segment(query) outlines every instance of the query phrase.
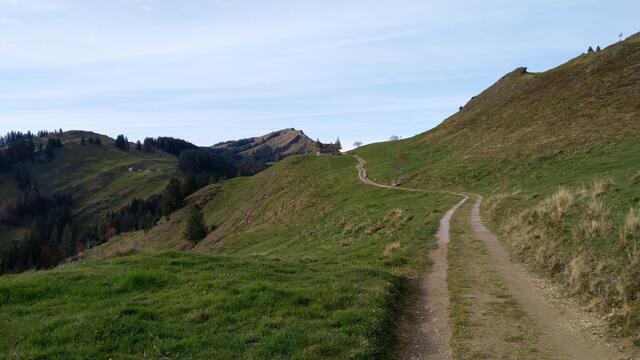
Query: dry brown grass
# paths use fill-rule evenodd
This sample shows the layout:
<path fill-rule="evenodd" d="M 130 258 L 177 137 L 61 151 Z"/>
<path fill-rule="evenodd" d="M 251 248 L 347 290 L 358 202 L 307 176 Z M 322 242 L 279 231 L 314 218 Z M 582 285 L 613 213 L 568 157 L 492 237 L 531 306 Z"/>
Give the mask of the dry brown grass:
<path fill-rule="evenodd" d="M 587 204 L 585 213 L 581 221 L 578 226 L 574 231 L 574 235 L 578 240 L 586 241 L 591 240 L 597 237 L 604 237 L 610 234 L 612 226 L 609 217 L 609 211 L 601 201 L 592 198 Z"/>
<path fill-rule="evenodd" d="M 193 323 L 200 323 L 205 322 L 210 319 L 211 315 L 210 313 L 204 310 L 195 310 L 191 312 L 186 316 L 186 320 Z"/>
<path fill-rule="evenodd" d="M 485 210 L 491 217 L 501 205 L 503 205 L 506 200 L 520 194 L 522 190 L 518 189 L 511 192 L 504 192 L 495 194 L 489 197 L 485 202 Z"/>
<path fill-rule="evenodd" d="M 586 198 L 590 196 L 591 196 L 591 192 L 583 185 L 581 187 L 576 190 L 576 195 L 582 198 Z"/>
<path fill-rule="evenodd" d="M 629 253 L 628 261 L 614 261 L 598 258 L 577 249 L 575 253 L 558 253 L 557 249 L 562 247 L 563 237 L 558 234 L 555 224 L 563 222 L 569 209 L 574 206 L 579 216 L 578 221 L 569 223 L 571 233 L 575 239 L 584 242 L 599 238 L 609 242 L 613 236 L 614 224 L 610 210 L 600 198 L 614 183 L 609 179 L 598 179 L 589 186 L 585 186 L 575 189 L 560 188 L 557 192 L 541 201 L 534 207 L 508 219 L 500 229 L 505 238 L 510 239 L 513 249 L 525 259 L 530 259 L 541 268 L 562 279 L 571 292 L 589 299 L 592 306 L 607 312 L 617 306 L 630 303 L 638 290 L 638 269 L 640 265 L 640 255 L 636 244 L 640 237 L 640 209 L 631 209 L 625 219 L 621 235 L 624 247 Z"/>
<path fill-rule="evenodd" d="M 635 208 L 631 208 L 625 217 L 625 219 L 621 234 L 621 239 L 623 244 L 628 247 L 629 261 L 637 263 L 639 256 L 638 249 L 638 244 L 640 236 L 640 209 Z"/>
<path fill-rule="evenodd" d="M 395 252 L 401 248 L 401 246 L 400 242 L 395 242 L 386 246 L 383 252 L 383 256 L 386 257 L 390 256 Z"/>
<path fill-rule="evenodd" d="M 547 215 L 552 222 L 561 222 L 565 214 L 574 202 L 575 198 L 573 194 L 568 189 L 561 187 L 556 193 L 539 203 L 535 210 L 535 211 L 539 218 L 545 218 Z"/>
<path fill-rule="evenodd" d="M 568 266 L 566 270 L 568 274 L 568 279 L 570 287 L 572 288 L 574 292 L 579 292 L 584 289 L 588 282 L 590 267 L 588 263 L 583 256 L 575 256 L 571 261 Z"/>
<path fill-rule="evenodd" d="M 596 179 L 593 184 L 592 192 L 592 196 L 594 197 L 598 197 L 606 192 L 608 188 L 612 186 L 613 184 L 613 180 L 609 178 L 602 178 L 600 179 Z"/>

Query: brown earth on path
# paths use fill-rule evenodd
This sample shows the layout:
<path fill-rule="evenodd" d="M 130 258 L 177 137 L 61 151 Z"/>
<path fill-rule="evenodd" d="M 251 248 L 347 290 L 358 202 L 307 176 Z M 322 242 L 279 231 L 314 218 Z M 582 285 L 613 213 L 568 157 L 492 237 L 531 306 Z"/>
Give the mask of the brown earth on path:
<path fill-rule="evenodd" d="M 542 331 L 540 337 L 543 342 L 557 359 L 576 360 L 605 360 L 632 359 L 636 358 L 623 353 L 621 347 L 616 347 L 600 338 L 591 337 L 583 333 L 579 328 L 572 326 L 566 313 L 562 313 L 544 297 L 531 276 L 520 266 L 511 261 L 509 255 L 496 238 L 483 224 L 480 213 L 482 197 L 478 196 L 472 210 L 471 222 L 477 238 L 485 244 L 495 269 L 522 308 Z"/>
<path fill-rule="evenodd" d="M 419 280 L 418 289 L 413 293 L 406 309 L 397 324 L 398 342 L 396 354 L 398 359 L 423 359 L 446 360 L 453 358 L 450 344 L 451 332 L 451 323 L 449 317 L 449 294 L 447 282 L 447 257 L 449 238 L 450 220 L 457 209 L 469 199 L 465 196 L 444 215 L 440 222 L 440 226 L 437 236 L 438 248 L 430 253 L 430 258 L 433 264 L 430 271 L 424 278 Z"/>

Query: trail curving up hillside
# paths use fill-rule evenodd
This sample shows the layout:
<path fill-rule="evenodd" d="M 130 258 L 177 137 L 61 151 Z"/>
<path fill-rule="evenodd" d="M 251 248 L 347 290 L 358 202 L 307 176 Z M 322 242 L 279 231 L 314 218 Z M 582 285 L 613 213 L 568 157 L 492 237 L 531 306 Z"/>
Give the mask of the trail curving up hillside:
<path fill-rule="evenodd" d="M 461 196 L 461 200 L 445 214 L 441 221 L 438 236 L 439 247 L 431 255 L 434 265 L 431 271 L 420 284 L 419 299 L 410 302 L 412 307 L 405 312 L 415 314 L 413 321 L 405 315 L 400 320 L 398 331 L 400 345 L 397 356 L 402 359 L 453 359 L 450 345 L 451 327 L 449 319 L 449 296 L 447 286 L 447 245 L 449 241 L 449 222 L 455 211 L 472 196 L 477 198 L 470 215 L 470 223 L 476 238 L 484 243 L 494 268 L 529 318 L 538 326 L 540 347 L 554 359 L 573 360 L 603 360 L 636 359 L 632 356 L 623 354 L 624 350 L 607 343 L 604 339 L 584 334 L 584 330 L 571 325 L 572 315 L 560 310 L 541 293 L 533 279 L 521 266 L 512 262 L 507 252 L 497 239 L 483 224 L 480 212 L 482 196 L 474 194 L 466 194 L 443 191 Z M 369 185 L 394 190 L 421 192 L 431 192 L 427 190 L 390 186 L 377 183 L 369 179 L 365 168 L 366 162 L 361 156 L 353 155 L 358 161 L 357 168 L 359 180 Z M 496 334 L 486 334 L 491 337 Z"/>
<path fill-rule="evenodd" d="M 408 302 L 409 307 L 398 322 L 399 334 L 398 359 L 423 359 L 448 360 L 453 358 L 450 342 L 451 334 L 451 326 L 449 316 L 449 294 L 447 280 L 447 254 L 448 250 L 450 221 L 456 210 L 468 200 L 468 196 L 463 194 L 451 193 L 463 197 L 460 201 L 447 211 L 441 220 L 437 235 L 438 247 L 429 255 L 432 262 L 432 269 L 424 278 L 419 280 L 417 296 Z M 358 161 L 357 169 L 360 180 L 368 185 L 395 190 L 418 192 L 429 192 L 424 190 L 390 186 L 376 183 L 368 179 L 365 167 L 366 161 L 357 155 L 353 155 Z"/>

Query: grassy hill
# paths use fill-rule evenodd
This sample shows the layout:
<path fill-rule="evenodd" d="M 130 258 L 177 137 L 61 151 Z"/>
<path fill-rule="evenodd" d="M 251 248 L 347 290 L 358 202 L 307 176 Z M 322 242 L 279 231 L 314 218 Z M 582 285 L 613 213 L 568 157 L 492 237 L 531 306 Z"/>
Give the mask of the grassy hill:
<path fill-rule="evenodd" d="M 533 183 L 548 182 L 541 174 L 530 180 L 523 179 L 532 175 L 532 168 L 540 171 L 557 161 L 566 162 L 584 158 L 599 159 L 599 152 L 617 153 L 633 144 L 640 134 L 639 103 L 640 89 L 637 85 L 640 80 L 640 35 L 634 35 L 625 41 L 608 47 L 602 51 L 583 55 L 544 73 L 530 73 L 521 67 L 508 74 L 466 104 L 461 111 L 450 117 L 433 130 L 409 139 L 364 147 L 358 151 L 366 157 L 380 159 L 369 165 L 372 175 L 384 182 L 399 176 L 393 170 L 392 164 L 396 153 L 404 152 L 408 159 L 407 163 L 410 182 L 430 187 L 456 186 L 462 188 L 468 184 L 488 188 L 497 185 L 514 185 L 525 181 Z M 595 174 L 600 169 L 593 169 L 590 173 Z"/>
<path fill-rule="evenodd" d="M 261 136 L 245 139 L 224 142 L 214 145 L 210 149 L 212 152 L 229 160 L 248 174 L 254 174 L 264 169 L 269 164 L 280 160 L 288 156 L 307 153 L 315 150 L 315 142 L 306 135 L 302 131 L 290 128 L 277 131 Z"/>
<path fill-rule="evenodd" d="M 24 357 L 82 358 L 93 357 L 135 358 L 140 356 L 204 358 L 383 358 L 388 354 L 392 316 L 408 278 L 422 272 L 426 267 L 424 253 L 435 245 L 434 234 L 443 211 L 457 200 L 452 196 L 390 192 L 360 185 L 355 172 L 356 161 L 348 156 L 325 158 L 304 155 L 287 158 L 253 177 L 236 178 L 204 189 L 190 197 L 186 208 L 174 214 L 150 231 L 119 235 L 108 242 L 90 250 L 85 260 L 47 271 L 0 277 L 0 337 L 8 340 L 0 344 L 0 351 Z M 182 233 L 188 206 L 202 206 L 207 224 L 217 229 L 191 250 L 184 252 L 155 252 L 162 249 L 189 249 Z M 27 321 L 25 311 L 40 321 Z"/>
<path fill-rule="evenodd" d="M 161 191 L 171 177 L 178 174 L 178 159 L 174 156 L 155 149 L 147 152 L 134 150 L 124 151 L 115 147 L 108 137 L 88 132 L 70 131 L 62 134 L 58 133 L 34 138 L 35 148 L 47 143 L 51 136 L 62 142 L 63 146 L 55 149 L 48 161 L 27 161 L 0 175 L 0 203 L 18 205 L 25 198 L 16 181 L 16 173 L 28 173 L 32 189 L 38 189 L 40 196 L 34 196 L 35 192 L 30 193 L 29 200 L 22 204 L 38 204 L 34 199 L 52 199 L 63 195 L 71 197 L 70 206 L 71 214 L 62 208 L 50 209 L 22 213 L 18 220 L 0 227 L 0 271 L 18 271 L 35 266 L 50 266 L 75 253 L 76 244 L 86 244 L 79 229 L 90 229 L 93 225 L 104 222 L 106 213 L 117 209 L 135 198 L 145 198 Z M 64 248 L 60 239 L 62 227 L 72 220 L 76 230 L 75 236 L 67 229 Z M 28 230 L 35 232 L 36 236 L 27 238 Z M 96 139 L 100 139 L 101 145 L 97 145 Z M 87 141 L 81 145 L 83 136 Z M 30 209 L 38 209 L 32 205 Z"/>
<path fill-rule="evenodd" d="M 36 185 L 44 196 L 48 196 L 58 193 L 73 194 L 74 209 L 79 217 L 85 220 L 94 218 L 121 206 L 135 197 L 145 197 L 161 191 L 170 177 L 178 174 L 176 157 L 161 151 L 142 152 L 134 150 L 124 151 L 113 146 L 113 139 L 95 133 L 80 131 L 68 131 L 59 136 L 65 146 L 55 150 L 55 155 L 52 161 L 43 163 L 24 163 Z M 14 179 L 14 173 L 0 175 L 2 199 L 14 200 L 20 194 Z M 100 137 L 102 145 L 88 144 L 84 146 L 80 144 L 82 136 L 88 137 Z M 39 141 L 46 141 L 46 137 Z"/>
<path fill-rule="evenodd" d="M 406 182 L 413 187 L 455 189 L 479 193 L 488 198 L 483 209 L 492 226 L 520 259 L 531 264 L 534 268 L 566 285 L 569 291 L 608 315 L 615 333 L 635 336 L 640 325 L 640 203 L 640 70 L 640 34 L 598 52 L 588 53 L 544 73 L 529 73 L 522 67 L 506 75 L 433 130 L 406 140 L 369 145 L 356 151 L 368 161 L 370 178 L 389 184 L 400 176 L 393 166 L 399 153 L 406 157 Z"/>

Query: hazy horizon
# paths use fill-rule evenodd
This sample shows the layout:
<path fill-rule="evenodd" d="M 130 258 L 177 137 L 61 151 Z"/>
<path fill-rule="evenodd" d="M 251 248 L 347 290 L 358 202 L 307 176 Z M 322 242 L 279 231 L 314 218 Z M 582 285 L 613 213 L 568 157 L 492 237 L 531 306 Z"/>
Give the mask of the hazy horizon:
<path fill-rule="evenodd" d="M 556 66 L 584 52 L 590 46 L 605 46 L 638 31 L 637 16 L 640 10 L 639 2 L 553 1 L 517 3 L 494 1 L 479 4 L 458 1 L 446 5 L 419 0 L 327 2 L 312 4 L 296 1 L 259 2 L 253 1 L 187 1 L 183 2 L 128 0 L 110 2 L 49 0 L 0 0 L 0 132 L 62 128 L 94 131 L 112 136 L 122 133 L 133 141 L 149 136 L 175 136 L 206 146 L 222 141 L 250 137 L 285 128 L 301 129 L 310 137 L 332 142 L 338 136 L 347 148 L 356 140 L 367 143 L 385 140 L 392 135 L 407 137 L 432 128 L 501 76 L 521 65 L 536 73 Z"/>

